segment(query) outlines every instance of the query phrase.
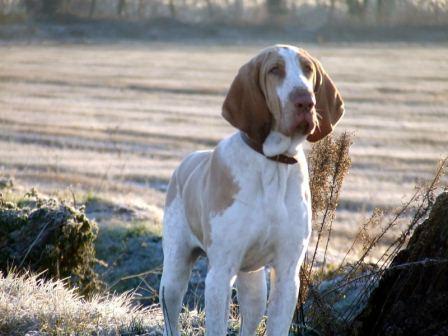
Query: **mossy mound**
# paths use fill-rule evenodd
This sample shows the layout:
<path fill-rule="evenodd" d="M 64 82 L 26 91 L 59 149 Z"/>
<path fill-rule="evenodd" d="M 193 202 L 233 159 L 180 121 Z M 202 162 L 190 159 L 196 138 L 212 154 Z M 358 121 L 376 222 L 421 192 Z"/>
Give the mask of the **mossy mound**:
<path fill-rule="evenodd" d="M 16 202 L 7 202 L 0 195 L 0 271 L 6 273 L 12 268 L 20 270 L 30 270 L 34 272 L 45 272 L 41 275 L 47 278 L 66 279 L 70 285 L 78 287 L 81 294 L 88 295 L 100 289 L 102 284 L 93 268 L 96 261 L 94 243 L 98 231 L 96 223 L 87 218 L 83 208 L 75 208 L 51 198 L 47 199 L 40 198 L 33 189 L 24 199 Z"/>

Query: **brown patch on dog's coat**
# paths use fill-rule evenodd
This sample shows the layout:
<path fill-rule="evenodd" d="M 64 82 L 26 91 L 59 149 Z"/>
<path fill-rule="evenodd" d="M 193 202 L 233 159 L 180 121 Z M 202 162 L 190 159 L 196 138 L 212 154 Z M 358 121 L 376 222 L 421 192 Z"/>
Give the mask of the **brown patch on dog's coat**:
<path fill-rule="evenodd" d="M 320 62 L 303 49 L 299 50 L 299 56 L 304 58 L 304 61 L 310 60 L 314 66 L 313 72 L 315 72 L 314 84 L 315 82 L 314 91 L 316 98 L 316 111 L 321 118 L 319 118 L 319 123 L 314 132 L 307 137 L 307 140 L 311 142 L 315 142 L 320 140 L 332 132 L 337 123 L 344 113 L 344 102 L 337 88 L 330 77 L 324 69 Z"/>
<path fill-rule="evenodd" d="M 178 191 L 181 195 L 185 213 L 190 228 L 195 237 L 206 246 L 211 245 L 211 238 L 210 217 L 221 214 L 222 212 L 233 204 L 236 195 L 241 189 L 234 179 L 231 172 L 222 159 L 218 151 L 197 153 L 186 158 L 178 168 L 173 176 L 167 195 L 167 206 L 171 204 Z M 210 196 L 202 202 L 197 202 L 204 193 Z M 208 214 L 205 218 L 202 214 Z"/>
<path fill-rule="evenodd" d="M 219 153 L 214 153 L 211 159 L 209 179 L 209 188 L 213 189 L 210 194 L 211 197 L 209 210 L 212 215 L 220 214 L 226 209 L 230 207 L 233 203 L 236 195 L 240 189 L 239 185 L 235 181 L 229 168 L 220 157 Z"/>
<path fill-rule="evenodd" d="M 272 119 L 272 115 L 267 105 L 265 97 L 260 84 L 265 76 L 263 66 L 266 59 L 266 53 L 262 53 L 241 67 L 237 75 L 231 85 L 223 104 L 222 115 L 230 124 L 244 132 L 252 139 L 259 143 L 263 143 L 271 129 Z"/>

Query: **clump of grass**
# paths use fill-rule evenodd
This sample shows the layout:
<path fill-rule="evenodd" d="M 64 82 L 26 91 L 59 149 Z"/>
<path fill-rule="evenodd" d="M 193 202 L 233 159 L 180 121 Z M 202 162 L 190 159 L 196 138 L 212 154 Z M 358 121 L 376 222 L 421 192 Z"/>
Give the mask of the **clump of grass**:
<path fill-rule="evenodd" d="M 196 309 L 191 310 L 185 309 L 180 316 L 179 323 L 182 336 L 205 336 L 205 314 L 204 310 L 200 310 Z M 235 336 L 239 335 L 239 321 L 237 315 L 231 314 L 227 332 L 227 336 Z"/>
<path fill-rule="evenodd" d="M 97 224 L 87 218 L 82 207 L 76 208 L 51 198 L 42 198 L 33 188 L 24 199 L 13 202 L 5 201 L 0 195 L 0 271 L 6 272 L 12 267 L 40 272 L 44 272 L 42 276 L 59 279 L 66 278 L 68 283 L 79 288 L 80 293 L 88 295 L 102 288 L 102 284 L 93 268 L 96 262 L 94 244 L 97 234 Z"/>
<path fill-rule="evenodd" d="M 13 188 L 14 184 L 14 183 L 13 179 L 6 177 L 0 176 L 0 190 L 6 189 L 10 189 Z"/>
<path fill-rule="evenodd" d="M 0 273 L 0 335 L 23 335 L 34 330 L 34 335 L 138 335 L 151 332 L 151 335 L 162 335 L 162 324 L 163 320 L 161 312 L 157 307 L 149 308 L 144 308 L 133 305 L 132 295 L 128 293 L 117 296 L 104 296 L 94 295 L 88 301 L 79 296 L 74 289 L 68 289 L 67 284 L 60 280 L 45 280 L 39 275 L 24 274 L 20 275 L 10 272 L 5 276 Z"/>
<path fill-rule="evenodd" d="M 83 298 L 73 289 L 69 289 L 66 282 L 62 280 L 46 280 L 39 274 L 32 275 L 28 273 L 20 275 L 11 270 L 6 276 L 0 273 L 0 335 L 6 335 L 15 336 L 29 334 L 38 336 L 51 335 L 96 335 L 100 336 L 117 335 L 135 336 L 139 335 L 158 336 L 163 336 L 163 315 L 159 305 L 155 305 L 144 307 L 134 303 L 140 298 L 133 292 L 127 292 L 120 295 L 102 295 L 96 294 L 88 299 Z M 190 310 L 186 308 L 181 313 L 179 319 L 182 336 L 205 336 L 205 314 L 203 310 L 195 309 Z M 239 335 L 239 322 L 237 314 L 231 314 L 228 335 L 233 336 Z M 260 324 L 258 335 L 263 335 L 265 322 Z"/>
<path fill-rule="evenodd" d="M 27 334 L 40 335 L 118 335 L 135 336 L 140 335 L 163 336 L 163 315 L 159 305 L 144 307 L 135 304 L 137 297 L 132 293 L 128 292 L 120 295 L 94 295 L 89 299 L 84 299 L 73 289 L 67 288 L 67 283 L 61 280 L 46 280 L 38 274 L 32 275 L 28 273 L 19 275 L 14 272 L 10 272 L 5 276 L 0 272 L 0 335 L 8 335 L 15 336 Z M 181 336 L 205 336 L 205 312 L 197 309 L 190 310 L 184 309 L 180 315 Z M 239 329 L 239 323 L 237 314 L 232 314 L 227 335 L 238 335 Z M 263 334 L 264 322 L 259 327 L 259 334 Z"/>

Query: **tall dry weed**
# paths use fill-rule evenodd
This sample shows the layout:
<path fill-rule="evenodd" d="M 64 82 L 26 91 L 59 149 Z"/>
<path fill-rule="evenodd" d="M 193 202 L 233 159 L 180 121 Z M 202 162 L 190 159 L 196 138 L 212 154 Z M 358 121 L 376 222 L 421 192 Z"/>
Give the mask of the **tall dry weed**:
<path fill-rule="evenodd" d="M 324 268 L 326 263 L 326 256 L 331 237 L 332 229 L 343 181 L 351 165 L 351 160 L 349 151 L 352 141 L 350 134 L 346 132 L 335 139 L 332 135 L 327 137 L 313 146 L 309 154 L 310 176 L 310 186 L 312 203 L 313 221 L 313 229 L 317 231 L 317 239 L 312 256 L 308 263 L 307 272 L 308 278 L 315 264 L 317 252 L 323 243 L 324 245 L 324 254 L 321 267 Z"/>
<path fill-rule="evenodd" d="M 319 308 L 321 316 L 326 316 L 331 314 L 331 310 L 327 307 L 325 302 L 319 297 L 315 287 L 312 285 L 314 276 L 313 272 L 317 262 L 316 258 L 319 248 L 324 250 L 322 263 L 321 264 L 321 270 L 325 270 L 327 253 L 332 234 L 332 230 L 343 181 L 351 165 L 351 159 L 349 154 L 349 150 L 352 143 L 352 137 L 349 133 L 345 132 L 336 138 L 331 135 L 325 138 L 321 141 L 313 145 L 308 156 L 313 219 L 313 229 L 317 234 L 317 239 L 311 256 L 306 255 L 304 264 L 301 270 L 300 294 L 294 320 L 296 326 L 300 325 L 304 326 L 304 317 L 303 306 L 308 297 L 313 297 L 315 303 Z M 331 321 L 331 318 L 327 317 L 322 321 Z"/>
<path fill-rule="evenodd" d="M 447 187 L 442 185 L 441 181 L 445 174 L 448 162 L 448 157 L 439 162 L 433 178 L 430 182 L 416 187 L 416 190 L 409 200 L 393 212 L 391 219 L 387 220 L 383 220 L 382 229 L 364 248 L 364 251 L 358 260 L 353 266 L 350 271 L 345 274 L 344 281 L 351 281 L 355 275 L 363 265 L 365 259 L 368 255 L 381 241 L 390 230 L 398 225 L 410 214 L 412 214 L 411 218 L 401 234 L 391 242 L 375 263 L 376 270 L 370 279 L 359 293 L 352 306 L 339 318 L 349 329 L 352 319 L 355 317 L 356 305 L 367 300 L 368 296 L 377 283 L 379 279 L 386 270 L 394 258 L 403 247 L 417 226 L 421 224 L 427 217 L 434 204 L 437 195 L 442 190 L 446 190 Z"/>

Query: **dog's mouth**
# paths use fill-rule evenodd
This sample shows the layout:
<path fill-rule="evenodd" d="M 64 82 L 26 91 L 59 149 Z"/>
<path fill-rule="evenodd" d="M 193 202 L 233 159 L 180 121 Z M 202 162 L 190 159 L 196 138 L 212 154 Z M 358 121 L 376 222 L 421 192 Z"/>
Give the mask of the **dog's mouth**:
<path fill-rule="evenodd" d="M 308 135 L 313 133 L 318 125 L 319 124 L 317 112 L 313 111 L 308 113 L 304 113 L 296 115 L 293 123 L 289 131 L 291 135 L 293 134 Z"/>

